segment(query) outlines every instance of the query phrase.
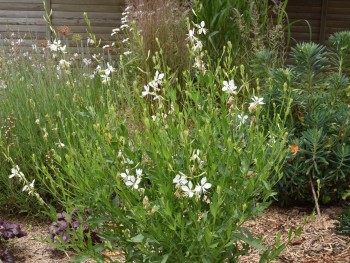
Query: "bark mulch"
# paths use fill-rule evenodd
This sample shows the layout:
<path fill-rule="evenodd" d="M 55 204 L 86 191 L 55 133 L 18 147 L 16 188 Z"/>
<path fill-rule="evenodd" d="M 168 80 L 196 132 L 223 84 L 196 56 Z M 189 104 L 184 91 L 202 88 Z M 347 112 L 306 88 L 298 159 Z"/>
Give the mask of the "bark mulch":
<path fill-rule="evenodd" d="M 277 207 L 271 207 L 265 211 L 264 215 L 253 220 L 250 220 L 244 224 L 256 237 L 264 237 L 266 246 L 273 244 L 274 238 L 277 231 L 282 232 L 283 236 L 286 237 L 290 228 L 296 228 L 304 225 L 301 235 L 295 239 L 281 254 L 278 259 L 273 262 L 277 263 L 350 263 L 350 237 L 338 235 L 335 230 L 335 226 L 337 214 L 340 212 L 340 208 L 335 207 L 325 208 L 321 210 L 322 215 L 320 219 L 315 216 L 310 216 L 311 211 L 306 211 L 302 208 L 294 208 L 284 209 Z M 68 262 L 68 255 L 61 253 L 53 253 L 47 250 L 47 245 L 40 240 L 47 238 L 50 222 L 40 221 L 22 217 L 8 218 L 0 217 L 11 222 L 20 224 L 23 230 L 27 232 L 28 236 L 5 243 L 6 245 L 16 258 L 16 262 L 33 263 L 64 263 Z M 240 257 L 240 263 L 252 263 L 259 262 L 259 251 L 252 249 L 250 255 Z M 107 256 L 119 256 L 111 254 Z M 307 221 L 304 226 L 305 219 Z"/>

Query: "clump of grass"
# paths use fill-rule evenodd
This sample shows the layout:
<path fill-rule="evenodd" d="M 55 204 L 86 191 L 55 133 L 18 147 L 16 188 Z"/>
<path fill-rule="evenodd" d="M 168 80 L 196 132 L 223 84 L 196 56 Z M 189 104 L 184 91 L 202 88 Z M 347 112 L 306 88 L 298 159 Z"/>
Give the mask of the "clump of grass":
<path fill-rule="evenodd" d="M 137 29 L 142 39 L 142 60 L 146 63 L 145 67 L 149 69 L 153 69 L 155 65 L 154 61 L 152 59 L 156 52 L 162 51 L 163 64 L 175 71 L 179 73 L 189 68 L 189 54 L 186 40 L 187 28 L 186 19 L 190 13 L 182 3 L 178 0 L 154 0 L 150 1 L 144 0 L 130 0 L 130 6 L 133 6 L 132 10 L 133 18 L 136 22 Z"/>

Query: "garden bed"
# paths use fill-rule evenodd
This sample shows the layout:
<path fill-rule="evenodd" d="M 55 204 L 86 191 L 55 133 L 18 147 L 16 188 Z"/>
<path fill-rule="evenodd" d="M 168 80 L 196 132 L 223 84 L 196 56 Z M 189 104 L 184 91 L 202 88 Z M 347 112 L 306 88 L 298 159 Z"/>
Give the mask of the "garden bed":
<path fill-rule="evenodd" d="M 332 262 L 340 263 L 350 262 L 350 238 L 345 236 L 337 235 L 335 229 L 336 218 L 341 208 L 336 207 L 326 208 L 322 209 L 322 218 L 312 217 L 308 217 L 310 211 L 300 208 L 296 208 L 284 209 L 276 207 L 272 207 L 267 210 L 265 214 L 255 220 L 250 220 L 244 224 L 257 236 L 263 235 L 266 240 L 266 244 L 270 244 L 273 242 L 275 233 L 280 230 L 285 236 L 291 227 L 295 228 L 302 225 L 306 219 L 306 224 L 301 235 L 294 240 L 282 253 L 276 263 L 292 262 L 305 263 Z M 16 262 L 23 262 L 27 263 L 36 262 L 54 263 L 63 262 L 68 262 L 68 256 L 63 253 L 53 253 L 47 250 L 47 245 L 39 241 L 47 237 L 50 223 L 46 221 L 38 221 L 22 217 L 6 218 L 12 222 L 19 223 L 28 235 L 24 237 L 11 242 L 9 248 L 16 258 Z M 249 255 L 242 257 L 240 263 L 246 263 L 259 262 L 259 251 L 254 251 Z"/>

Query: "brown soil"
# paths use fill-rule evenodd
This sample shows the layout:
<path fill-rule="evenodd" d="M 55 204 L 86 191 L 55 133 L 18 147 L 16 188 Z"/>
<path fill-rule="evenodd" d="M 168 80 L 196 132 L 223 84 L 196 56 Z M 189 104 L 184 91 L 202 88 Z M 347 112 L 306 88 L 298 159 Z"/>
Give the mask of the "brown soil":
<path fill-rule="evenodd" d="M 335 207 L 322 209 L 322 215 L 320 219 L 315 216 L 310 217 L 310 211 L 305 212 L 297 208 L 285 209 L 273 207 L 268 209 L 264 215 L 256 219 L 246 222 L 245 226 L 249 228 L 256 237 L 264 236 L 265 240 L 265 245 L 272 245 L 277 230 L 281 232 L 286 236 L 290 228 L 294 229 L 304 224 L 305 220 L 307 221 L 303 228 L 302 234 L 291 243 L 283 252 L 274 263 L 346 263 L 350 262 L 350 237 L 342 236 L 336 234 L 335 229 L 336 217 L 341 209 Z M 9 242 L 5 244 L 16 257 L 16 262 L 23 263 L 64 263 L 68 262 L 68 255 L 61 253 L 53 253 L 47 250 L 47 245 L 39 241 L 48 237 L 49 222 L 35 220 L 27 218 L 18 217 L 16 218 L 3 218 L 8 220 L 7 221 L 20 224 L 23 230 L 27 232 L 28 236 Z M 252 249 L 251 254 L 240 258 L 240 263 L 252 263 L 259 262 L 259 251 Z"/>
<path fill-rule="evenodd" d="M 335 225 L 337 216 L 341 209 L 336 207 L 327 208 L 321 209 L 321 218 L 314 216 L 310 216 L 311 211 L 303 212 L 301 208 L 284 209 L 276 207 L 272 207 L 265 211 L 265 215 L 254 220 L 251 220 L 245 223 L 245 226 L 249 228 L 257 238 L 262 236 L 266 239 L 265 244 L 269 245 L 273 244 L 276 233 L 280 231 L 286 239 L 290 228 L 295 229 L 300 226 L 303 226 L 303 230 L 300 236 L 294 239 L 290 245 L 282 252 L 278 259 L 273 262 L 278 263 L 350 263 L 350 237 L 338 235 L 335 230 Z M 242 257 L 240 263 L 246 263 L 259 262 L 259 251 L 253 250 L 250 255 Z M 307 223 L 304 225 L 305 219 Z"/>

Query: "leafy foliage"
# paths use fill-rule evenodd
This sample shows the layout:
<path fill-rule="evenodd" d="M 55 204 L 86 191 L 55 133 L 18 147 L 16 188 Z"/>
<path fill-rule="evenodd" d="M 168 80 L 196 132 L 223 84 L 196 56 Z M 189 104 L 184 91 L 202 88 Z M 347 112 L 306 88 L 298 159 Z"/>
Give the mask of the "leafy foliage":
<path fill-rule="evenodd" d="M 350 235 L 350 209 L 347 205 L 339 215 L 337 219 L 338 219 L 339 222 L 336 225 L 336 229 L 339 234 L 346 235 Z"/>
<path fill-rule="evenodd" d="M 302 43 L 291 49 L 291 56 L 294 60 L 294 65 L 279 69 L 266 68 L 265 72 L 270 80 L 265 77 L 265 81 L 272 81 L 272 89 L 268 90 L 269 102 L 278 108 L 284 107 L 281 101 L 292 99 L 292 107 L 288 124 L 291 131 L 289 137 L 290 152 L 287 157 L 283 170 L 284 175 L 278 184 L 277 188 L 279 202 L 284 204 L 301 203 L 309 203 L 316 197 L 312 195 L 312 187 L 317 188 L 320 200 L 324 203 L 339 200 L 346 189 L 349 181 L 350 167 L 350 155 L 348 99 L 345 95 L 349 85 L 349 81 L 343 70 L 335 71 L 339 69 L 339 60 L 333 60 L 336 56 L 333 49 L 327 49 L 321 45 L 313 43 Z M 260 54 L 255 63 L 263 61 L 267 65 L 269 60 L 268 56 Z M 262 67 L 257 66 L 260 77 L 264 71 Z M 343 42 L 338 42 L 337 50 L 344 50 L 338 46 Z M 332 36 L 333 42 L 336 36 Z M 342 60 L 341 55 L 337 58 Z"/>
<path fill-rule="evenodd" d="M 20 225 L 12 223 L 8 223 L 1 219 L 0 220 L 0 239 L 9 240 L 9 239 L 18 238 L 25 236 L 26 236 L 26 234 L 25 232 L 21 230 Z"/>
<path fill-rule="evenodd" d="M 57 246 L 62 245 L 62 241 L 66 247 L 69 247 L 69 244 L 72 240 L 73 235 L 74 237 L 74 232 L 78 232 L 79 229 L 82 229 L 83 239 L 85 243 L 92 242 L 92 244 L 101 243 L 102 241 L 95 231 L 90 231 L 87 225 L 83 224 L 82 220 L 87 220 L 89 214 L 89 210 L 85 210 L 84 218 L 80 219 L 78 215 L 78 210 L 74 209 L 70 215 L 62 212 L 56 215 L 57 221 L 52 223 L 50 227 L 49 226 L 50 237 L 52 244 Z"/>
<path fill-rule="evenodd" d="M 26 232 L 22 231 L 20 225 L 18 224 L 10 223 L 6 222 L 2 219 L 0 219 L 0 242 L 5 239 L 5 241 L 10 239 L 19 238 L 23 237 L 27 235 Z M 8 250 L 9 249 L 3 249 L 5 250 L 0 250 L 0 262 L 7 263 L 11 263 L 15 262 L 15 260 L 13 256 Z"/>

